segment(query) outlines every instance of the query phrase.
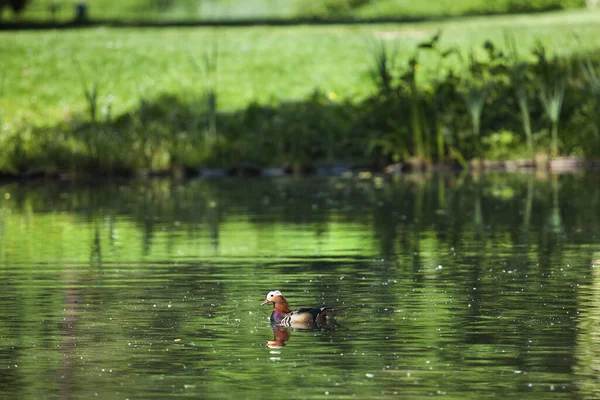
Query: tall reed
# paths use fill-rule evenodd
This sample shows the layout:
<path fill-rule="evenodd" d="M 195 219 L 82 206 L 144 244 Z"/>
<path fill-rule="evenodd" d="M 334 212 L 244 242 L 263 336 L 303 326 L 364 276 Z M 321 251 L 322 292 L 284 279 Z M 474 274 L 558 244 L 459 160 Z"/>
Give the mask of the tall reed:
<path fill-rule="evenodd" d="M 152 117 L 150 110 L 151 106 L 150 99 L 147 97 L 145 88 L 140 88 L 138 96 L 138 111 L 136 115 L 134 126 L 134 134 L 139 146 L 139 150 L 144 168 L 149 171 L 152 169 L 153 159 L 153 130 L 149 123 Z"/>
<path fill-rule="evenodd" d="M 517 102 L 519 106 L 521 121 L 526 138 L 528 152 L 532 157 L 534 153 L 533 135 L 531 125 L 531 117 L 529 103 L 530 94 L 529 91 L 529 81 L 527 76 L 528 64 L 522 61 L 518 53 L 514 37 L 505 32 L 505 41 L 509 49 L 510 59 L 509 72 L 510 80 L 513 85 Z"/>
<path fill-rule="evenodd" d="M 550 84 L 544 83 L 539 87 L 539 97 L 545 112 L 551 123 L 551 155 L 555 158 L 558 154 L 558 129 L 561 111 L 565 92 L 566 84 L 563 80 L 558 80 Z"/>
<path fill-rule="evenodd" d="M 91 125 L 76 132 L 82 136 L 89 157 L 88 162 L 92 168 L 101 168 L 100 161 L 101 156 L 100 143 L 104 139 L 100 133 L 98 117 L 99 99 L 100 90 L 98 77 L 96 75 L 90 82 L 87 77 L 82 66 L 76 58 L 72 59 L 79 74 L 81 86 L 86 103 Z"/>
<path fill-rule="evenodd" d="M 415 52 L 408 62 L 408 71 L 403 75 L 401 79 L 408 87 L 409 91 L 410 113 L 411 127 L 413 135 L 413 140 L 415 148 L 414 152 L 418 163 L 430 162 L 432 158 L 430 140 L 431 134 L 426 134 L 430 131 L 424 115 L 424 100 L 422 90 L 418 84 L 418 73 L 421 68 L 420 61 L 420 50 L 437 50 L 437 45 L 441 36 L 441 32 L 439 31 L 429 39 L 418 44 Z"/>
<path fill-rule="evenodd" d="M 218 44 L 215 40 L 209 50 L 205 51 L 202 58 L 202 63 L 199 63 L 191 54 L 189 58 L 191 63 L 196 70 L 205 79 L 201 79 L 204 83 L 202 90 L 201 98 L 202 112 L 205 116 L 207 124 L 205 134 L 206 138 L 213 143 L 217 141 L 217 111 L 218 69 Z"/>
<path fill-rule="evenodd" d="M 452 105 L 456 97 L 456 89 L 458 80 L 452 69 L 448 73 L 444 73 L 443 62 L 448 58 L 454 55 L 462 64 L 463 60 L 459 50 L 454 47 L 444 50 L 440 50 L 436 45 L 441 31 L 431 41 L 432 49 L 436 50 L 438 57 L 438 64 L 436 67 L 437 78 L 433 79 L 433 91 L 431 99 L 429 103 L 433 109 L 435 120 L 435 138 L 437 153 L 437 161 L 441 164 L 445 163 L 446 154 L 447 136 L 450 137 L 451 131 L 450 127 L 454 117 L 454 110 Z"/>
<path fill-rule="evenodd" d="M 383 39 L 377 40 L 367 40 L 367 47 L 369 51 L 371 63 L 369 71 L 370 76 L 375 84 L 379 94 L 386 96 L 389 96 L 393 90 L 393 81 L 394 79 L 393 72 L 395 68 L 395 63 L 398 53 L 398 47 L 390 47 Z"/>
<path fill-rule="evenodd" d="M 537 63 L 538 72 L 541 77 L 538 90 L 538 94 L 545 113 L 551 124 L 551 155 L 555 158 L 558 154 L 558 130 L 563 101 L 567 84 L 567 80 L 570 70 L 570 65 L 563 65 L 563 61 L 555 56 L 551 59 L 548 58 L 545 47 L 539 41 L 533 51 L 538 60 Z"/>
<path fill-rule="evenodd" d="M 585 84 L 585 90 L 590 96 L 592 102 L 591 105 L 590 116 L 591 128 L 594 134 L 596 141 L 600 141 L 600 77 L 597 72 L 596 69 L 589 58 L 584 61 L 582 60 L 579 61 L 581 74 Z"/>
<path fill-rule="evenodd" d="M 79 74 L 80 79 L 90 118 L 91 122 L 95 124 L 97 121 L 97 114 L 99 98 L 99 86 L 98 79 L 93 79 L 91 83 L 88 80 L 85 74 L 81 65 L 78 60 L 74 58 L 73 62 Z"/>
<path fill-rule="evenodd" d="M 423 125 L 421 101 L 421 95 L 416 81 L 417 77 L 416 75 L 419 67 L 416 56 L 409 61 L 409 70 L 405 75 L 404 80 L 408 83 L 410 92 L 410 114 L 411 126 L 413 134 L 413 140 L 415 148 L 415 156 L 419 162 L 425 161 L 429 159 L 426 149 L 423 134 Z"/>
<path fill-rule="evenodd" d="M 481 117 L 485 103 L 485 102 L 492 87 L 492 82 L 488 82 L 481 83 L 469 82 L 464 89 L 460 92 L 470 117 L 473 136 L 474 136 L 476 152 L 479 157 L 481 154 L 480 136 L 481 126 Z"/>

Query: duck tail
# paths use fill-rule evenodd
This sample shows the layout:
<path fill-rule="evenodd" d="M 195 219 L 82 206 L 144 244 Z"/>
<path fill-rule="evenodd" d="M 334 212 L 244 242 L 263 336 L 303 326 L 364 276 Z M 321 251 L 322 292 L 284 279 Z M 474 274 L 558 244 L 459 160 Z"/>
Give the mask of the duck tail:
<path fill-rule="evenodd" d="M 325 312 L 326 316 L 329 317 L 333 317 L 339 313 L 351 307 L 347 306 L 345 307 L 343 307 L 335 309 L 326 309 Z"/>
<path fill-rule="evenodd" d="M 315 318 L 315 321 L 319 327 L 329 329 L 334 329 L 337 325 L 334 318 L 337 314 L 351 307 L 343 307 L 335 309 L 325 308 L 322 312 L 318 314 L 317 318 Z"/>

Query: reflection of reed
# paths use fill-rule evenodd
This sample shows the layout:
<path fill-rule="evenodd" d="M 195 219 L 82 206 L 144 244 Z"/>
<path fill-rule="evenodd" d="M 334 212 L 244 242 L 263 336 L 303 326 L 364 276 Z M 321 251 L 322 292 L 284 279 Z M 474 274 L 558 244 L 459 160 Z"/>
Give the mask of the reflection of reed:
<path fill-rule="evenodd" d="M 532 211 L 533 202 L 534 184 L 534 176 L 530 174 L 528 177 L 527 188 L 527 193 L 523 223 L 523 230 L 526 238 L 529 232 Z"/>
<path fill-rule="evenodd" d="M 600 383 L 597 378 L 600 373 L 600 329 L 597 328 L 600 326 L 600 252 L 594 258 L 592 272 L 592 283 L 588 297 L 588 307 L 583 309 L 578 328 L 581 333 L 578 338 L 577 342 L 576 351 L 577 363 L 575 368 L 575 372 L 582 377 L 579 381 L 579 388 L 583 394 L 582 398 L 600 398 Z"/>
<path fill-rule="evenodd" d="M 73 371 L 74 361 L 72 356 L 76 343 L 76 333 L 77 305 L 79 298 L 75 285 L 74 279 L 71 271 L 67 269 L 67 280 L 68 284 L 65 290 L 65 305 L 64 318 L 59 328 L 62 337 L 62 341 L 60 346 L 63 363 L 60 372 L 61 389 L 58 398 L 63 399 L 71 398 L 71 376 Z"/>
<path fill-rule="evenodd" d="M 553 176 L 552 181 L 552 208 L 551 215 L 549 221 L 551 231 L 556 234 L 561 233 L 562 229 L 562 221 L 560 212 L 559 191 L 559 185 L 557 176 Z"/>
<path fill-rule="evenodd" d="M 481 203 L 481 189 L 479 186 L 476 190 L 474 202 L 473 222 L 475 237 L 478 240 L 482 240 L 484 237 L 484 220 L 482 208 Z"/>

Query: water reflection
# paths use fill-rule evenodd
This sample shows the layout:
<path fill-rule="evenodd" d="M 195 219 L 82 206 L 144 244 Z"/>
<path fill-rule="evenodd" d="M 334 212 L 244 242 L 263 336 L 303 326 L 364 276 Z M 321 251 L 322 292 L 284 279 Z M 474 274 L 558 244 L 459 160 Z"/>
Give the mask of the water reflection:
<path fill-rule="evenodd" d="M 64 318 L 59 328 L 62 339 L 60 345 L 60 349 L 62 356 L 62 367 L 59 375 L 57 379 L 62 382 L 61 389 L 58 397 L 61 399 L 67 399 L 71 397 L 71 385 L 74 363 L 74 354 L 76 345 L 77 331 L 76 327 L 77 321 L 77 307 L 79 300 L 78 290 L 76 289 L 77 283 L 75 280 L 73 272 L 69 269 L 65 269 L 65 279 L 68 283 L 65 289 L 65 301 Z"/>
<path fill-rule="evenodd" d="M 181 184 L 163 180 L 91 186 L 64 184 L 6 184 L 0 187 L 0 332 L 0 397 L 114 398 L 184 396 L 219 398 L 237 396 L 257 398 L 264 392 L 264 368 L 275 361 L 278 373 L 269 377 L 269 396 L 314 398 L 326 395 L 365 398 L 420 397 L 443 394 L 453 398 L 518 397 L 597 398 L 600 394 L 598 379 L 598 273 L 600 255 L 600 174 L 560 176 L 508 175 L 407 177 L 372 180 L 345 179 L 199 180 Z M 273 286 L 294 293 L 294 303 L 351 306 L 351 311 L 339 316 L 342 326 L 280 327 L 269 325 L 267 311 L 257 306 L 256 297 Z M 265 347 L 266 343 L 279 351 L 276 360 Z"/>
<path fill-rule="evenodd" d="M 287 325 L 284 326 L 276 323 L 271 322 L 271 327 L 273 331 L 273 340 L 267 340 L 266 345 L 270 348 L 282 348 L 290 338 L 292 331 L 303 332 L 317 332 L 332 331 L 338 329 L 341 325 L 333 318 L 327 318 L 313 321 L 301 322 L 291 322 Z"/>
<path fill-rule="evenodd" d="M 280 348 L 285 346 L 286 342 L 290 339 L 291 335 L 291 329 L 288 327 L 284 327 L 274 324 L 271 325 L 273 332 L 273 340 L 267 340 L 266 345 L 267 347 L 275 349 Z"/>

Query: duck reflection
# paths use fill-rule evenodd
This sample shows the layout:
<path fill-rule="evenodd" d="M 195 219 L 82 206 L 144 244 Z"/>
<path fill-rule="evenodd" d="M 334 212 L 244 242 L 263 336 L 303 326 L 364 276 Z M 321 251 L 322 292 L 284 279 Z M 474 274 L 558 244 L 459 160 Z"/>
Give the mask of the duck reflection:
<path fill-rule="evenodd" d="M 284 347 L 291 336 L 291 331 L 302 331 L 306 332 L 315 331 L 325 331 L 334 330 L 339 327 L 338 323 L 331 317 L 329 318 L 324 318 L 320 321 L 292 322 L 288 325 L 283 325 L 271 322 L 271 326 L 273 330 L 273 340 L 266 340 L 266 346 L 275 349 Z"/>
<path fill-rule="evenodd" d="M 272 325 L 273 333 L 273 340 L 267 340 L 266 345 L 269 348 L 275 349 L 284 347 L 286 343 L 290 338 L 291 334 L 291 328 L 279 326 L 277 325 Z"/>

